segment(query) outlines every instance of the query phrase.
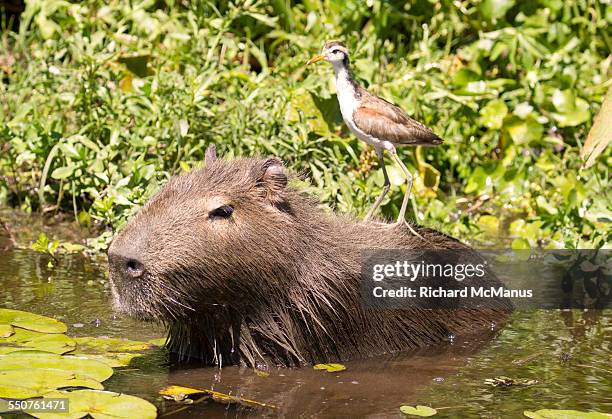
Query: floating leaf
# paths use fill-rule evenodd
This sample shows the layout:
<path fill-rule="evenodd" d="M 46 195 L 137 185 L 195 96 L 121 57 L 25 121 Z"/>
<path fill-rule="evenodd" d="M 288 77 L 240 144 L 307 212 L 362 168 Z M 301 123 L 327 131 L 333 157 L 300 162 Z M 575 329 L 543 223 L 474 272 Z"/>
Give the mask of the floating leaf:
<path fill-rule="evenodd" d="M 163 337 L 163 338 L 152 339 L 148 340 L 148 343 L 151 343 L 152 345 L 159 346 L 163 346 L 165 345 L 167 341 L 167 337 Z"/>
<path fill-rule="evenodd" d="M 23 311 L 0 308 L 0 324 L 10 325 L 34 331 L 49 333 L 65 333 L 68 327 L 63 323 L 55 319 L 40 315 Z"/>
<path fill-rule="evenodd" d="M 119 353 L 111 352 L 104 354 L 94 354 L 86 353 L 74 352 L 70 354 L 73 357 L 81 359 L 90 359 L 104 363 L 113 368 L 118 368 L 128 366 L 134 358 L 142 356 L 144 354 L 136 353 Z"/>
<path fill-rule="evenodd" d="M 154 347 L 154 344 L 150 342 L 129 340 L 130 339 L 116 338 L 110 338 L 106 337 L 102 338 L 90 337 L 77 337 L 76 340 L 79 350 L 85 352 L 99 353 L 116 352 L 121 352 L 140 351 L 150 349 Z"/>
<path fill-rule="evenodd" d="M 29 388 L 23 387 L 18 386 L 13 383 L 10 383 L 7 385 L 0 384 L 0 397 L 6 398 L 19 399 L 26 399 L 34 397 L 37 397 L 41 395 L 37 390 Z"/>
<path fill-rule="evenodd" d="M 70 387 L 86 387 L 94 389 L 104 389 L 100 382 L 85 376 L 80 376 L 70 371 L 38 368 L 34 369 L 27 369 L 23 369 L 4 371 L 0 371 L 0 389 L 5 389 L 0 393 L 0 397 L 7 398 L 17 398 L 16 394 L 25 389 L 31 390 L 36 396 L 40 396 L 51 391 L 61 388 Z M 10 390 L 10 386 L 14 386 L 17 384 L 16 393 Z M 35 397 L 31 395 L 27 397 Z"/>
<path fill-rule="evenodd" d="M 347 369 L 344 365 L 335 363 L 330 363 L 326 364 L 317 364 L 312 367 L 316 370 L 324 370 L 330 373 L 343 371 Z"/>
<path fill-rule="evenodd" d="M 428 417 L 433 416 L 437 414 L 437 410 L 433 408 L 426 406 L 421 405 L 413 406 L 404 405 L 400 407 L 400 412 L 406 415 L 416 416 L 421 417 Z"/>
<path fill-rule="evenodd" d="M 532 411 L 525 410 L 523 413 L 526 417 L 534 419 L 608 419 L 612 418 L 612 415 L 603 413 L 595 412 L 583 412 L 572 410 L 570 410 L 540 409 L 542 410 Z"/>
<path fill-rule="evenodd" d="M 113 372 L 112 368 L 105 364 L 98 361 L 54 354 L 42 353 L 17 352 L 4 355 L 0 355 L 0 371 L 17 370 L 35 368 L 69 371 L 81 377 L 86 377 L 102 382 L 112 376 Z"/>
<path fill-rule="evenodd" d="M 0 324 L 0 338 L 5 338 L 11 336 L 14 332 L 14 331 L 13 327 L 9 324 Z"/>
<path fill-rule="evenodd" d="M 244 406 L 260 408 L 269 408 L 276 409 L 277 407 L 273 405 L 239 397 L 232 396 L 222 393 L 206 389 L 201 389 L 172 385 L 171 385 L 160 389 L 159 394 L 165 397 L 175 400 L 183 400 L 186 396 L 198 394 L 206 394 L 212 397 L 214 401 L 226 404 L 238 404 Z"/>
<path fill-rule="evenodd" d="M 78 390 L 74 391 L 55 391 L 45 394 L 44 398 L 67 398 L 70 409 L 70 414 L 65 414 L 34 412 L 27 412 L 36 417 L 42 419 L 54 419 L 73 418 L 77 419 L 89 415 L 96 419 L 124 418 L 129 419 L 136 417 L 140 419 L 153 419 L 157 417 L 157 410 L 155 406 L 149 402 L 143 399 L 134 396 L 107 391 L 91 390 Z"/>
<path fill-rule="evenodd" d="M 28 348 L 40 351 L 61 354 L 74 350 L 76 346 L 76 342 L 71 338 L 63 334 L 34 332 L 29 330 L 14 328 L 14 335 L 4 338 L 0 338 L 0 344 L 6 344 L 18 350 L 21 348 Z"/>

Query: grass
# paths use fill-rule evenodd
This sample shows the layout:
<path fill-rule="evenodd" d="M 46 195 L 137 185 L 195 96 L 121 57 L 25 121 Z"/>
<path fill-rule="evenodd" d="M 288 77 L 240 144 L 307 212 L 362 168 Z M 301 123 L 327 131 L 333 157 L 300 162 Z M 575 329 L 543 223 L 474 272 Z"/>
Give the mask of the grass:
<path fill-rule="evenodd" d="M 609 169 L 612 162 L 609 147 L 589 170 L 580 171 L 579 151 L 610 85 L 612 5 L 595 0 L 518 2 L 511 0 L 414 2 L 309 0 L 225 1 L 97 1 L 29 0 L 17 32 L 3 30 L 0 41 L 0 202 L 30 211 L 71 213 L 82 226 L 96 225 L 116 229 L 171 176 L 201 165 L 207 144 L 215 143 L 223 156 L 269 154 L 280 156 L 293 171 L 306 173 L 313 192 L 335 210 L 363 216 L 383 185 L 382 174 L 372 151 L 349 133 L 341 120 L 333 89 L 331 66 L 303 66 L 327 39 L 342 39 L 351 47 L 354 73 L 368 89 L 396 103 L 445 138 L 444 146 L 431 149 L 400 149 L 400 155 L 417 176 L 411 218 L 473 242 L 510 243 L 516 248 L 541 246 L 590 248 L 610 245 L 612 194 Z M 401 207 L 401 173 L 388 161 L 393 188 L 381 209 L 391 219 Z"/>

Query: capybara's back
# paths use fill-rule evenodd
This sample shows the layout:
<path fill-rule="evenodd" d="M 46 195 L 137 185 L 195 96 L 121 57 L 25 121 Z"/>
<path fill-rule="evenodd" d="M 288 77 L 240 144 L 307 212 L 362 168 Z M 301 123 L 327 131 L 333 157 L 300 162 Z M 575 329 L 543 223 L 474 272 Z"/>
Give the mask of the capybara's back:
<path fill-rule="evenodd" d="M 414 226 L 420 237 L 412 234 L 409 229 L 377 222 L 366 223 L 331 214 L 320 208 L 315 199 L 289 185 L 285 168 L 277 158 L 244 158 L 227 161 L 218 159 L 210 153 L 203 168 L 173 179 L 143 207 L 114 240 L 109 250 L 109 269 L 115 304 L 119 310 L 141 319 L 162 321 L 170 327 L 170 348 L 184 357 L 196 357 L 208 363 L 227 365 L 241 362 L 251 366 L 266 364 L 291 366 L 366 357 L 438 343 L 453 335 L 476 332 L 504 318 L 511 310 L 511 302 L 502 298 L 491 301 L 485 306 L 456 308 L 443 302 L 435 308 L 416 305 L 398 309 L 371 308 L 365 305 L 361 293 L 362 253 L 368 249 L 469 249 L 458 241 L 434 230 Z M 500 285 L 489 271 L 471 284 L 487 286 Z"/>

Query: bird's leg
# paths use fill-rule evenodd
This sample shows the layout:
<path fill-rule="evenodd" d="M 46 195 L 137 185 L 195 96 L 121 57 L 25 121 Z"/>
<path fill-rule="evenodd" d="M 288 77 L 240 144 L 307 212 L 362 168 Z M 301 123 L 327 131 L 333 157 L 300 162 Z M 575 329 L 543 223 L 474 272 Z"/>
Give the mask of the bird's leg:
<path fill-rule="evenodd" d="M 395 161 L 400 167 L 404 174 L 406 178 L 406 190 L 398 217 L 397 224 L 401 224 L 405 223 L 414 235 L 422 238 L 412 227 L 405 219 L 405 215 L 411 191 L 413 181 L 412 176 L 409 171 L 400 158 L 399 158 L 395 149 L 390 150 L 392 156 Z"/>
<path fill-rule="evenodd" d="M 384 177 L 384 183 L 383 190 L 377 198 L 375 202 L 370 209 L 363 221 L 368 221 L 380 205 L 382 201 L 388 192 L 390 188 L 390 183 L 386 169 L 384 161 L 383 149 L 376 148 L 376 153 L 378 157 L 380 165 L 382 169 Z"/>

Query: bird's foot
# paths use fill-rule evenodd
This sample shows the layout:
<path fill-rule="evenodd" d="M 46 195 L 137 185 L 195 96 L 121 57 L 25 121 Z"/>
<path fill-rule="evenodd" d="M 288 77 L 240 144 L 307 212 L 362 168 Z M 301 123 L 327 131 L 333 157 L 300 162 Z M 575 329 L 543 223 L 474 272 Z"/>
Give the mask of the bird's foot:
<path fill-rule="evenodd" d="M 401 226 L 405 225 L 412 234 L 422 239 L 424 239 L 412 226 L 407 220 L 399 220 L 394 224 L 397 226 Z"/>

